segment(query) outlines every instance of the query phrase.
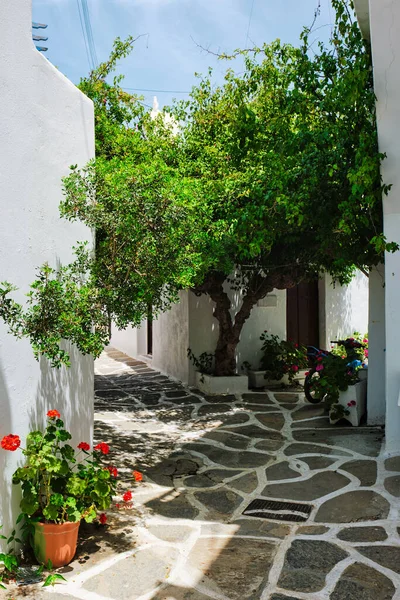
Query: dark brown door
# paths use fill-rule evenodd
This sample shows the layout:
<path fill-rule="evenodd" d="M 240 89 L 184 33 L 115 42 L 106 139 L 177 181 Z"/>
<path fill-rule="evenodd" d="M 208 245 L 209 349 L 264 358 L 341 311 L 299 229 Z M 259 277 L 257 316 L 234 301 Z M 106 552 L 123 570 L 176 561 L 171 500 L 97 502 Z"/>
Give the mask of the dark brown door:
<path fill-rule="evenodd" d="M 293 288 L 287 289 L 287 339 L 304 345 L 319 346 L 319 321 L 318 298 L 318 280 L 311 282 L 304 282 Z"/>
<path fill-rule="evenodd" d="M 151 305 L 149 305 L 147 317 L 147 353 L 148 355 L 152 355 L 153 351 L 153 318 L 152 309 Z"/>

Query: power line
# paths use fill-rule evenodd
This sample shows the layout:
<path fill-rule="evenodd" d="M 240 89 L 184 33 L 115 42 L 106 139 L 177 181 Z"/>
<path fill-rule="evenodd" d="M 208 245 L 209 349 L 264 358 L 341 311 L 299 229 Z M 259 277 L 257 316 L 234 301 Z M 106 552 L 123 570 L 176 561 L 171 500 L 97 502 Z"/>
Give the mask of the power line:
<path fill-rule="evenodd" d="M 80 0 L 77 0 L 77 4 L 79 17 L 81 26 L 82 33 L 84 41 L 87 56 L 89 67 L 90 69 L 91 65 L 91 60 L 88 46 L 86 38 L 82 15 L 81 12 L 80 4 Z"/>
<path fill-rule="evenodd" d="M 92 28 L 89 10 L 87 0 L 81 0 L 82 4 L 84 19 L 87 32 L 87 35 L 92 58 L 94 64 L 94 68 L 98 66 L 98 62 L 96 50 L 94 41 Z"/>
<path fill-rule="evenodd" d="M 95 45 L 89 10 L 87 0 L 77 0 L 78 9 L 82 32 L 84 39 L 87 56 L 89 65 L 93 71 L 98 65 L 98 60 Z"/>
<path fill-rule="evenodd" d="M 124 89 L 128 91 L 140 91 L 145 92 L 166 93 L 170 93 L 189 94 L 190 92 L 191 91 L 176 90 L 172 90 L 154 89 L 134 88 L 125 87 Z"/>
<path fill-rule="evenodd" d="M 255 1 L 256 0 L 252 0 L 251 8 L 249 18 L 247 30 L 245 42 L 245 47 L 247 44 L 247 42 L 249 38 L 250 28 L 252 20 L 253 12 Z"/>

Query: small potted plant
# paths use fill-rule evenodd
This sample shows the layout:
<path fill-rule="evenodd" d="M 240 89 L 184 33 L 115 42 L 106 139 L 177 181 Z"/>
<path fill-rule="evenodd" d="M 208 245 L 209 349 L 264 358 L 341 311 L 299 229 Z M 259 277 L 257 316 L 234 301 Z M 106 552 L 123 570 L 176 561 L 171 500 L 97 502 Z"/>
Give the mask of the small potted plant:
<path fill-rule="evenodd" d="M 25 448 L 21 450 L 26 459 L 25 465 L 16 469 L 12 483 L 22 485 L 22 498 L 20 503 L 21 513 L 17 523 L 25 517 L 25 528 L 30 532 L 30 540 L 37 560 L 43 564 L 51 563 L 53 567 L 64 566 L 72 560 L 76 551 L 78 531 L 81 520 L 92 522 L 97 516 L 98 511 L 103 511 L 110 507 L 113 496 L 116 492 L 117 470 L 114 466 L 102 466 L 100 458 L 109 453 L 109 445 L 103 442 L 97 444 L 91 452 L 88 442 L 79 443 L 76 450 L 67 443 L 71 438 L 71 434 L 66 430 L 57 410 L 50 410 L 47 414 L 47 423 L 44 431 L 34 431 L 28 434 Z M 21 442 L 19 436 L 11 434 L 1 439 L 1 447 L 5 450 L 14 451 L 20 448 Z M 105 523 L 107 516 L 103 513 L 99 518 L 100 523 Z M 140 472 L 133 472 L 139 474 L 134 479 L 141 480 Z"/>
<path fill-rule="evenodd" d="M 354 426 L 358 426 L 366 408 L 366 381 L 359 378 L 358 373 L 362 365 L 359 353 L 360 349 L 352 346 L 353 338 L 348 338 L 341 350 L 342 354 L 332 352 L 326 355 L 319 354 L 316 359 L 317 364 L 311 380 L 311 389 L 314 396 L 323 400 L 329 406 L 329 417 L 332 424 L 343 418 L 349 420 Z"/>
<path fill-rule="evenodd" d="M 284 385 L 288 385 L 295 380 L 301 381 L 301 377 L 305 378 L 305 371 L 308 366 L 307 351 L 305 347 L 290 341 L 282 340 L 277 336 L 264 331 L 259 339 L 263 342 L 261 348 L 262 354 L 259 369 L 255 370 L 248 368 L 249 384 L 251 388 L 272 387 L 278 387 Z"/>

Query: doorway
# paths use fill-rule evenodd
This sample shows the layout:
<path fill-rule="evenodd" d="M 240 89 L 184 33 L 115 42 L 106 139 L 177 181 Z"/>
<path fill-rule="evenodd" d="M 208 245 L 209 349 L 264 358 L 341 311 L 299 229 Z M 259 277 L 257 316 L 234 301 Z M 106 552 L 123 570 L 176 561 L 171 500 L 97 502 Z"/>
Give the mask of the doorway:
<path fill-rule="evenodd" d="M 319 347 L 319 309 L 318 286 L 318 280 L 315 281 L 305 282 L 287 290 L 287 339 L 299 344 L 300 345 Z"/>
<path fill-rule="evenodd" d="M 147 313 L 147 355 L 152 356 L 153 352 L 153 320 L 152 307 L 153 306 L 149 305 Z"/>

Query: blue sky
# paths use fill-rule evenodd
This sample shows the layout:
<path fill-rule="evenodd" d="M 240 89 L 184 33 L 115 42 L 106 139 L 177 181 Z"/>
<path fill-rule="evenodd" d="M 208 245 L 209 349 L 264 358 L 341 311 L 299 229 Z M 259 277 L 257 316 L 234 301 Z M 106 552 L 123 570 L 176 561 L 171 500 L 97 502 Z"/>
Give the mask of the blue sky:
<path fill-rule="evenodd" d="M 297 44 L 302 27 L 311 23 L 318 0 L 88 0 L 94 39 L 98 58 L 101 62 L 107 58 L 114 39 L 118 36 L 123 39 L 130 35 L 149 34 L 139 39 L 131 55 L 121 63 L 120 71 L 126 75 L 123 87 L 165 90 L 189 90 L 196 81 L 195 72 L 204 74 L 209 66 L 213 66 L 216 80 L 220 80 L 228 65 L 200 49 L 195 42 L 216 52 L 231 51 L 239 47 L 267 42 L 279 38 L 284 41 Z M 79 18 L 77 0 L 33 0 L 33 20 L 48 24 L 47 58 L 75 83 L 90 70 Z M 321 14 L 317 24 L 322 26 L 313 36 L 324 40 L 328 37 L 333 16 L 333 11 L 328 0 L 321 0 Z M 184 94 L 156 92 L 137 92 L 143 94 L 146 103 L 152 104 L 153 96 L 157 95 L 160 105 L 169 104 L 173 97 L 182 98 Z"/>

